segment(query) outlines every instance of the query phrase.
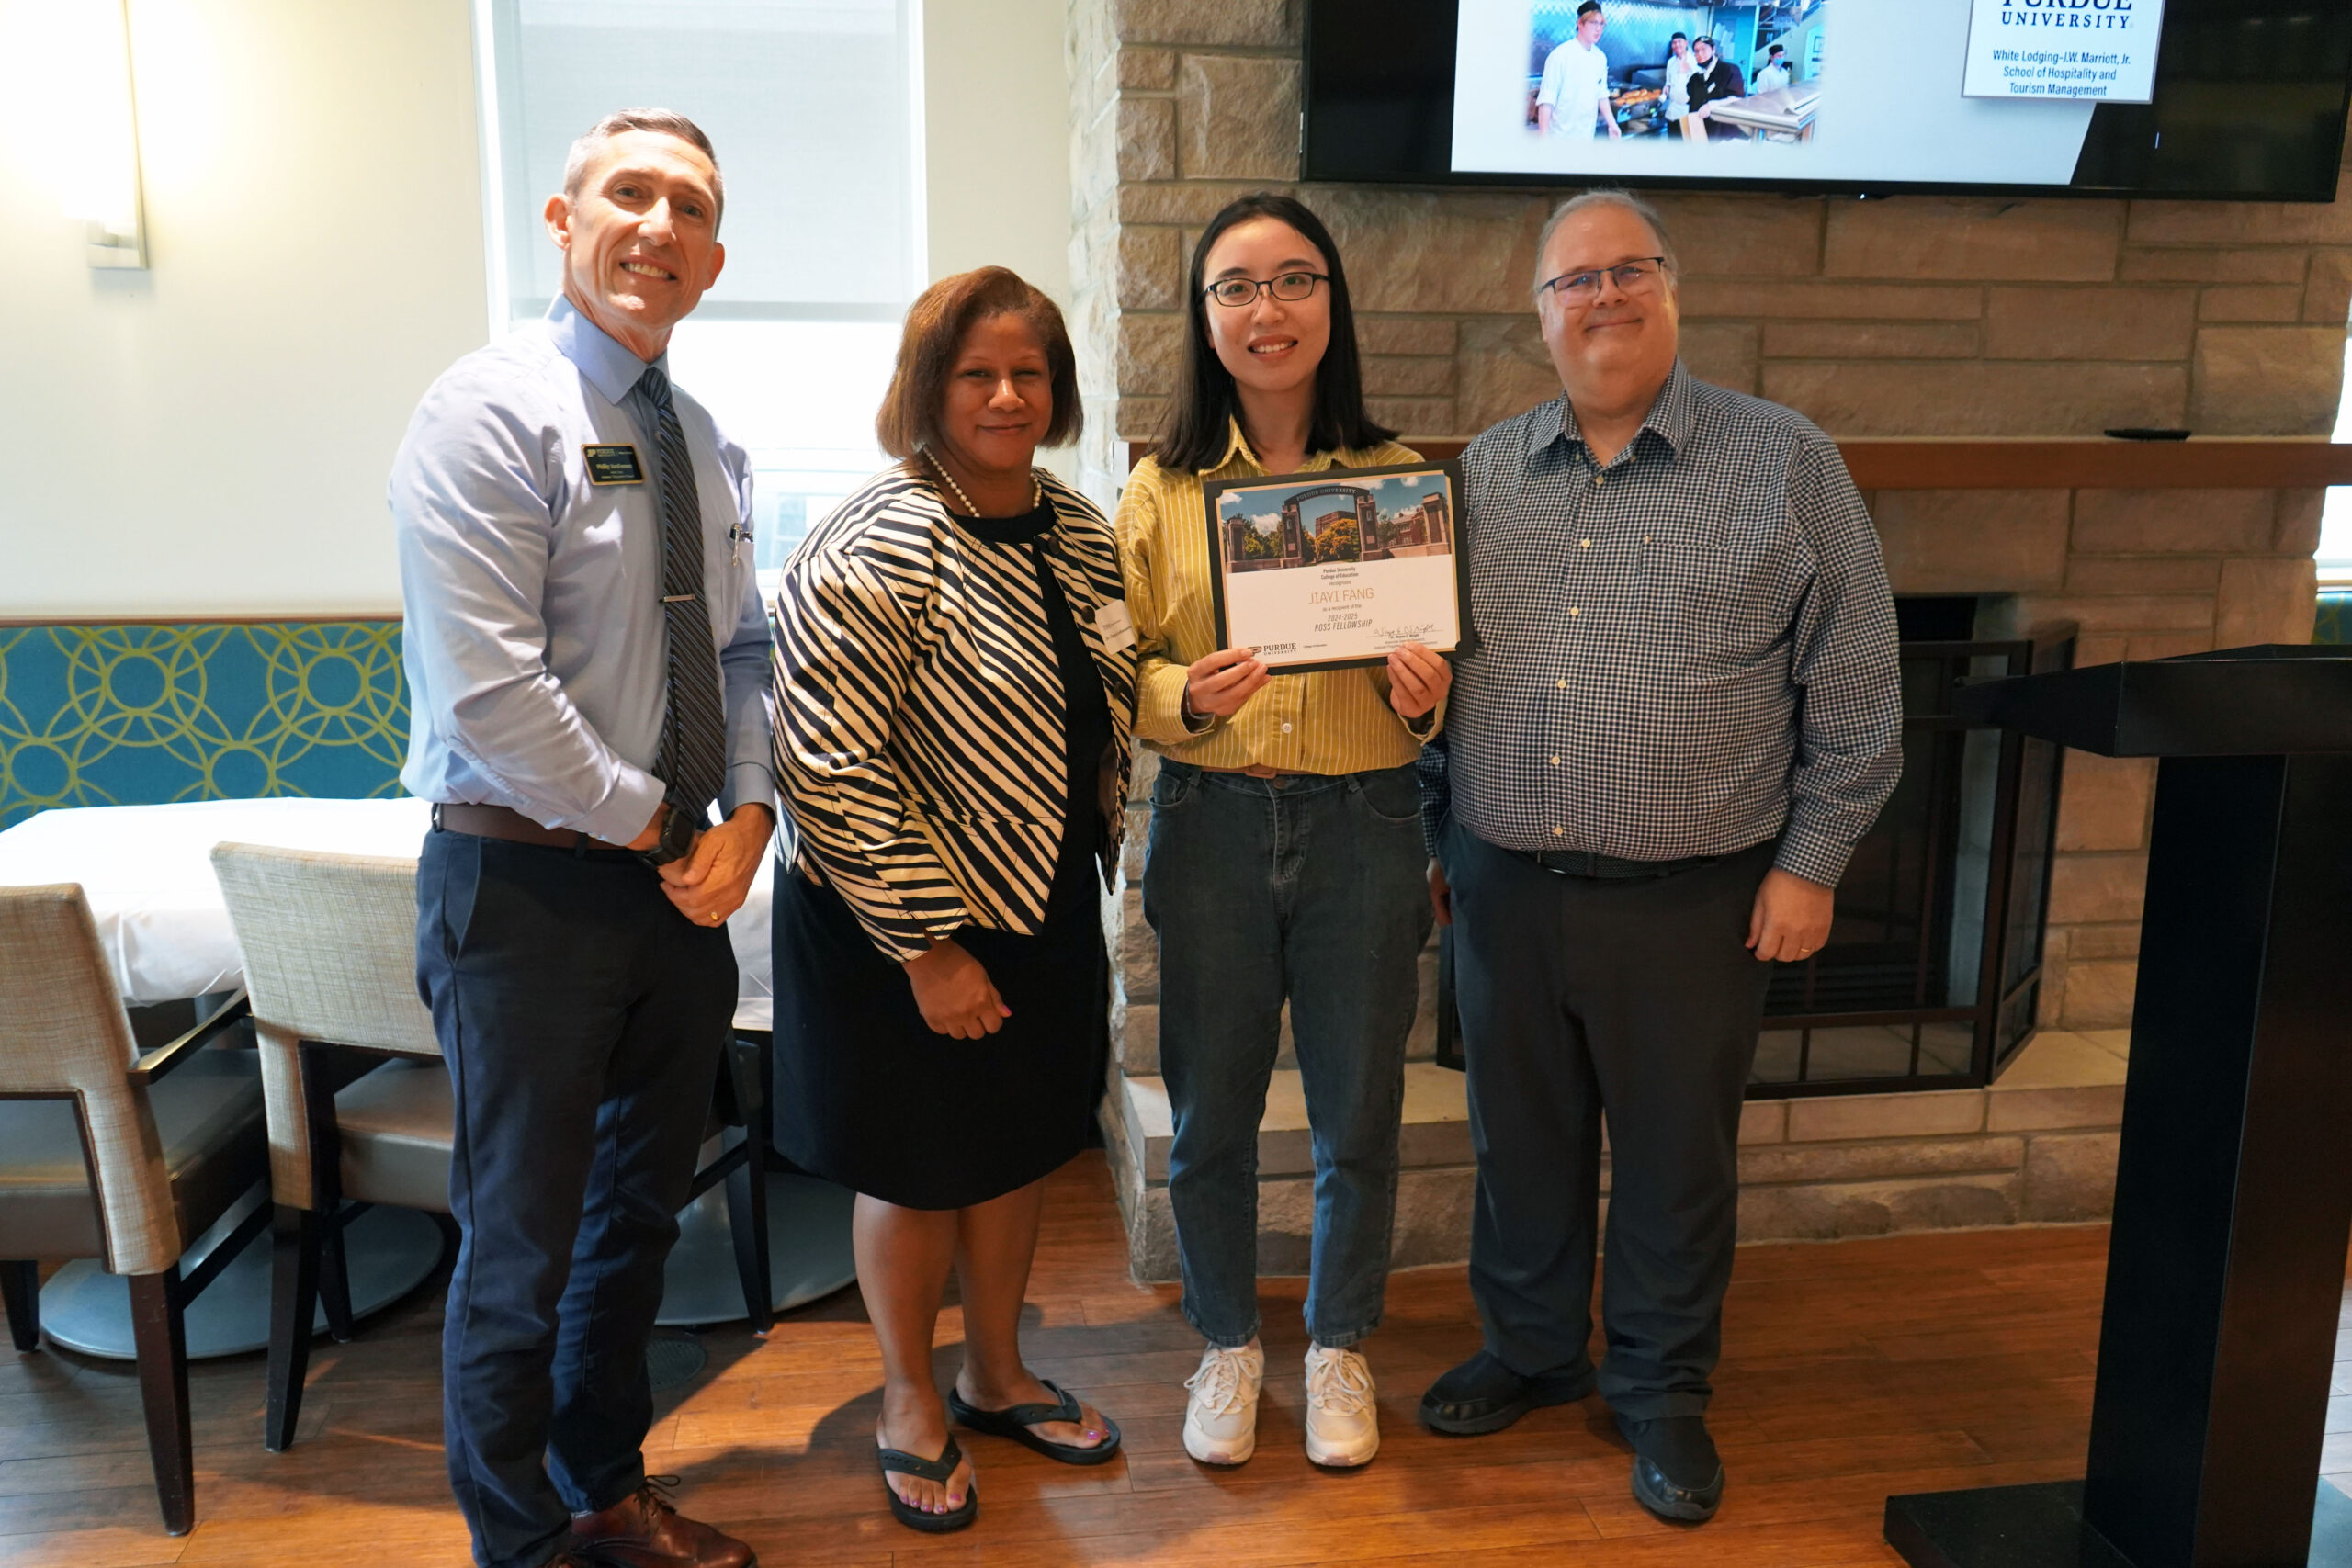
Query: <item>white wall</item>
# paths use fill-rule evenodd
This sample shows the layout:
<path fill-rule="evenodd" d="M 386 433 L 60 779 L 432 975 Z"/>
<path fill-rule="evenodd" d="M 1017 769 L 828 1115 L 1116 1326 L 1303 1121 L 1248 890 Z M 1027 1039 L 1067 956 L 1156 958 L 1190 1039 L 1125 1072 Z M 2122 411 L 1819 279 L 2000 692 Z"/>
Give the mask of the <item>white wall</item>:
<path fill-rule="evenodd" d="M 419 395 L 437 373 L 486 338 L 486 271 L 469 0 L 130 0 L 152 269 L 111 274 L 87 268 L 80 224 L 65 219 L 46 180 L 60 127 L 0 122 L 0 210 L 10 214 L 11 278 L 0 299 L 0 420 L 13 457 L 0 483 L 0 617 L 397 613 L 400 591 L 382 491 L 390 459 Z M 932 277 L 989 263 L 1009 265 L 1067 303 L 1069 204 L 1062 0 L 933 0 L 925 8 L 927 229 Z M 38 71 L 40 0 L 0 1 L 0 102 L 20 101 L 18 73 Z"/>
<path fill-rule="evenodd" d="M 390 461 L 422 388 L 485 335 L 484 276 L 470 34 L 466 0 L 131 0 L 130 12 L 152 269 L 110 273 L 87 268 L 83 234 L 44 181 L 65 126 L 0 123 L 0 210 L 9 213 L 10 281 L 0 292 L 0 419 L 12 456 L 0 484 L 0 616 L 396 612 L 400 594 L 382 493 Z M 0 101 L 22 102 L 21 73 L 40 73 L 42 0 L 0 0 Z"/>
<path fill-rule="evenodd" d="M 985 265 L 1008 266 L 1069 310 L 1070 185 L 1068 143 L 1069 90 L 1063 45 L 1067 0 L 928 0 L 923 8 L 926 220 L 929 277 L 933 280 Z M 1078 447 L 1041 450 L 1039 463 L 1072 484 L 1080 480 Z"/>
<path fill-rule="evenodd" d="M 1064 52 L 1067 0 L 928 0 L 923 11 L 927 225 L 931 279 L 989 264 L 1010 267 L 1069 309 L 1070 195 L 1068 131 L 1069 99 Z"/>

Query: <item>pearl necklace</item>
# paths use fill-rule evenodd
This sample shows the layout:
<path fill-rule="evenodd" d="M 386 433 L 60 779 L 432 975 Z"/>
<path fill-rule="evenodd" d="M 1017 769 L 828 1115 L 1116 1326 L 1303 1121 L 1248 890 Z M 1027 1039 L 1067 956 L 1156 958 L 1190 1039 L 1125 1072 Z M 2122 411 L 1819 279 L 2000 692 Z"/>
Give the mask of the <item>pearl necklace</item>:
<path fill-rule="evenodd" d="M 938 457 L 926 447 L 922 452 L 928 464 L 954 494 L 964 509 L 964 514 L 977 518 L 983 515 Z M 1030 512 L 1043 505 L 1042 483 L 1032 469 L 1033 499 Z"/>

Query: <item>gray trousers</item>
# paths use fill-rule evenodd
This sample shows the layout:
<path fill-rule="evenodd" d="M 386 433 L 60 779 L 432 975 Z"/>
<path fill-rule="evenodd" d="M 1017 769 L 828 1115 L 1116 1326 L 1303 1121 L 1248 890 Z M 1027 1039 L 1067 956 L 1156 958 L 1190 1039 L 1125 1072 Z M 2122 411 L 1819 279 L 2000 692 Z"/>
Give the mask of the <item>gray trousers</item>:
<path fill-rule="evenodd" d="M 1597 1384 L 1612 1407 L 1633 1420 L 1702 1413 L 1708 1404 L 1736 1235 L 1736 1140 L 1744 1090 L 1758 1043 L 1769 968 L 1744 946 L 1755 893 L 1774 854 L 1771 842 L 1661 878 L 1602 879 L 1556 875 L 1449 822 L 1441 847 L 1454 910 L 1454 973 L 1467 1061 L 1470 1122 L 1478 1171 L 1469 1275 L 1490 1352 L 1522 1375 L 1589 1369 L 1603 1111 L 1612 1159 L 1602 1307 L 1607 1346 Z"/>

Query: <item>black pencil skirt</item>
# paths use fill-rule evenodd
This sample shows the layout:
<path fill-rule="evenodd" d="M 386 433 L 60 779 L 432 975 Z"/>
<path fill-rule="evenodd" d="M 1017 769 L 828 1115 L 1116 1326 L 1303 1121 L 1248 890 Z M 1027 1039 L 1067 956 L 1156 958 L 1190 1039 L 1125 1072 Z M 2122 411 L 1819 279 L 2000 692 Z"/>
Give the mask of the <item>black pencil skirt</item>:
<path fill-rule="evenodd" d="M 910 1208 L 937 1210 L 968 1206 L 1003 1195 L 1047 1175 L 1086 1147 L 1107 1051 L 1107 975 L 1099 907 L 1087 879 L 1068 890 L 1059 875 L 1041 929 L 1034 937 L 967 927 L 954 939 L 984 965 L 1011 1014 L 997 1033 L 974 1042 L 935 1033 L 924 1023 L 901 967 L 876 951 L 840 895 L 779 864 L 774 903 L 777 1132 L 781 1152 L 801 1168 L 861 1193 Z"/>

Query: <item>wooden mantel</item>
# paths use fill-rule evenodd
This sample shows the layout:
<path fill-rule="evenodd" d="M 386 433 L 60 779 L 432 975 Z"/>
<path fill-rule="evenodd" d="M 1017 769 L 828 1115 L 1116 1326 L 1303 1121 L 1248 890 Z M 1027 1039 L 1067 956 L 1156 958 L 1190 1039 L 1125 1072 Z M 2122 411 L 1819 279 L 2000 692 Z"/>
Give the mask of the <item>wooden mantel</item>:
<path fill-rule="evenodd" d="M 1866 491 L 1887 489 L 2007 489 L 2301 488 L 2352 484 L 2352 444 L 2335 444 L 2323 438 L 2210 437 L 2174 441 L 2134 441 L 2112 439 L 1989 439 L 1963 438 L 1841 438 L 1838 445 L 1858 487 Z"/>
<path fill-rule="evenodd" d="M 2270 489 L 2352 485 L 2352 445 L 2316 437 L 2202 437 L 2178 441 L 2054 438 L 2043 439 L 1847 437 L 1838 443 L 1858 487 L 1864 491 L 1915 489 Z M 1463 437 L 1406 437 L 1407 444 L 1432 459 L 1456 457 L 1467 443 Z M 1151 443 L 1128 442 L 1130 466 L 1148 451 Z"/>

